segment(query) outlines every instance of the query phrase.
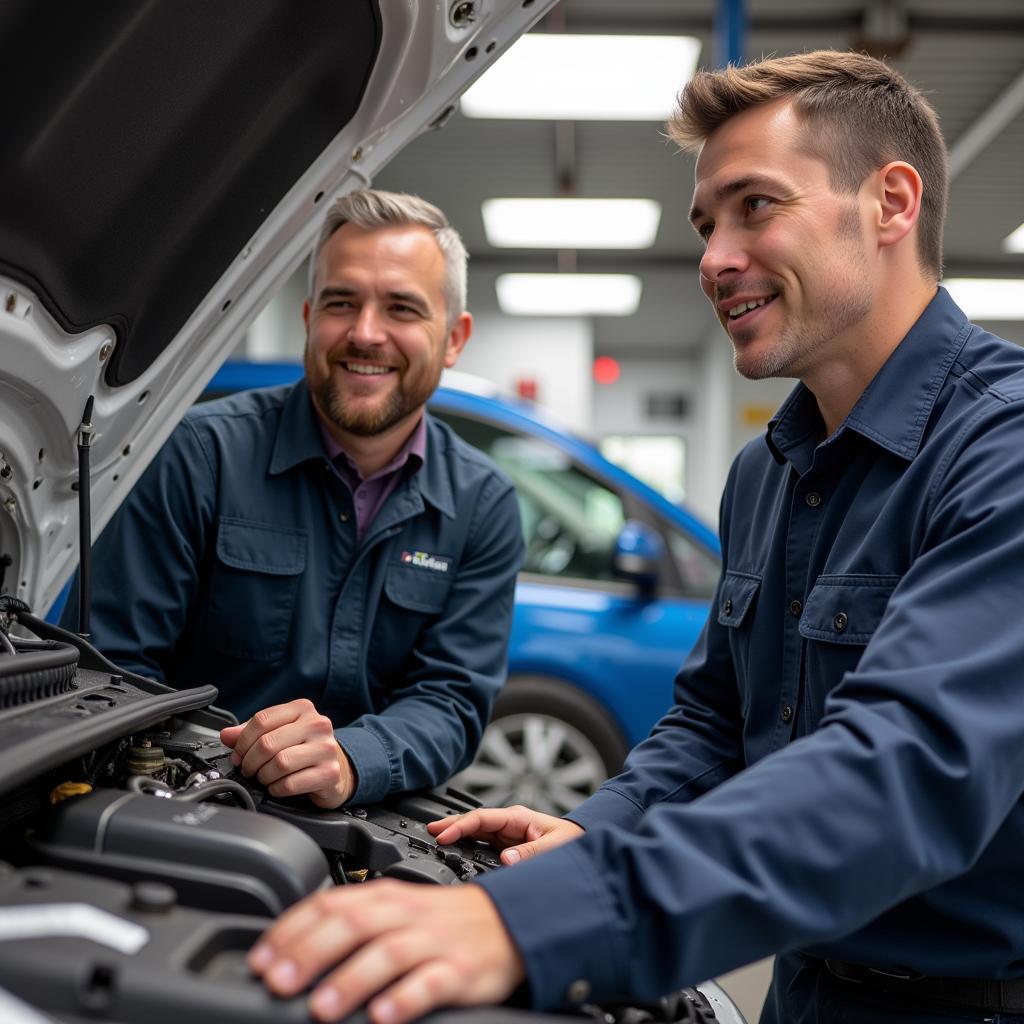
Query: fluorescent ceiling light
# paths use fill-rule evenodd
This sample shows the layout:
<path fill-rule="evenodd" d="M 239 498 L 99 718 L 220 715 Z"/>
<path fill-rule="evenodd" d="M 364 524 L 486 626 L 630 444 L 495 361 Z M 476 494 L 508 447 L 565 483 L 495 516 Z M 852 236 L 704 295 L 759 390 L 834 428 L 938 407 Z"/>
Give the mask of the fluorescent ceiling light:
<path fill-rule="evenodd" d="M 505 274 L 498 277 L 496 287 L 500 309 L 507 314 L 540 316 L 551 315 L 600 315 L 617 316 L 630 315 L 637 310 L 642 289 L 639 277 L 621 274 L 583 274 L 556 273 L 552 274 Z"/>
<path fill-rule="evenodd" d="M 942 282 L 954 300 L 971 320 L 1024 320 L 1024 279 L 1014 279 L 950 278 Z"/>
<path fill-rule="evenodd" d="M 1022 224 L 1004 240 L 1003 245 L 1004 251 L 1012 253 L 1024 253 L 1024 224 Z"/>
<path fill-rule="evenodd" d="M 693 74 L 700 51 L 700 40 L 684 36 L 589 35 L 556 33 L 530 34 L 521 37 L 462 97 L 461 110 L 470 117 L 547 119 L 552 120 L 664 120 L 672 110 L 677 94 Z"/>
<path fill-rule="evenodd" d="M 637 249 L 650 247 L 654 242 L 661 214 L 660 204 L 650 199 L 530 198 L 500 198 L 483 201 L 482 212 L 487 238 L 491 245 L 502 247 Z"/>

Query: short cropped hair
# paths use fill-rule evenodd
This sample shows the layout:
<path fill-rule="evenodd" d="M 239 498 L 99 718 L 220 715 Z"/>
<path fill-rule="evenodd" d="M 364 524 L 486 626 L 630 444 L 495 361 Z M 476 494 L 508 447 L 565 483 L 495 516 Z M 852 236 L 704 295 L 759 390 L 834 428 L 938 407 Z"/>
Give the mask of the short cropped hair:
<path fill-rule="evenodd" d="M 896 159 L 913 165 L 922 178 L 923 192 L 918 234 L 918 261 L 924 270 L 941 278 L 943 261 L 942 246 L 948 189 L 947 151 L 935 111 L 923 94 L 884 62 L 861 53 L 821 50 L 696 73 L 680 94 L 676 109 L 667 122 L 668 135 L 685 150 L 696 151 L 720 125 L 746 109 L 790 97 L 796 114 L 806 123 L 804 146 L 829 166 L 830 185 L 835 192 L 855 193 L 868 174 Z"/>
<path fill-rule="evenodd" d="M 424 226 L 432 232 L 444 258 L 445 264 L 444 296 L 446 307 L 446 321 L 449 329 L 465 310 L 467 289 L 467 251 L 459 235 L 439 208 L 416 195 L 368 189 L 351 192 L 338 198 L 329 207 L 312 250 L 308 283 L 309 299 L 313 299 L 317 258 L 321 250 L 333 234 L 345 223 L 352 223 L 367 231 L 396 226 Z"/>

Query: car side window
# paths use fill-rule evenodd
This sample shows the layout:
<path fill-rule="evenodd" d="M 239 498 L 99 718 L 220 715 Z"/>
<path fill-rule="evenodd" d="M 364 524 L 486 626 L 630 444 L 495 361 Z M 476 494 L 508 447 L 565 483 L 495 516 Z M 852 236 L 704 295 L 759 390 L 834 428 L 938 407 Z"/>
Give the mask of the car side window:
<path fill-rule="evenodd" d="M 669 549 L 678 569 L 684 595 L 689 597 L 704 598 L 711 598 L 714 594 L 721 568 L 719 560 L 704 548 L 673 527 L 669 527 L 666 532 L 669 540 Z"/>
<path fill-rule="evenodd" d="M 463 438 L 489 455 L 515 483 L 527 549 L 522 571 L 546 576 L 615 581 L 613 558 L 615 544 L 626 518 L 623 502 L 617 493 L 574 464 L 566 454 L 545 439 L 515 434 L 494 425 L 445 412 L 441 415 Z"/>

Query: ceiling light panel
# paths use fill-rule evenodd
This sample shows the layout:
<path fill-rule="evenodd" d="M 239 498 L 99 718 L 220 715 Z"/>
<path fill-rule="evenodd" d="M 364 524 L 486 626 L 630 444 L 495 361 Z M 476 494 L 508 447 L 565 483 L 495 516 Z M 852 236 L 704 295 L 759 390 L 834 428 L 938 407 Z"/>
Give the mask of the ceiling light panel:
<path fill-rule="evenodd" d="M 649 199 L 527 198 L 500 198 L 486 200 L 482 205 L 482 215 L 489 244 L 499 247 L 586 249 L 642 249 L 654 245 L 661 214 L 660 204 Z"/>
<path fill-rule="evenodd" d="M 470 117 L 548 119 L 553 120 L 642 120 L 663 121 L 671 111 L 678 92 L 694 73 L 700 50 L 700 40 L 687 36 L 591 35 L 555 33 L 523 35 L 463 96 L 461 110 Z"/>
<path fill-rule="evenodd" d="M 941 282 L 970 320 L 1024 320 L 1024 280 L 1014 279 L 951 278 Z"/>
<path fill-rule="evenodd" d="M 549 316 L 579 316 L 590 315 L 621 316 L 633 314 L 638 306 L 642 288 L 640 279 L 632 275 L 616 274 L 584 274 L 557 273 L 553 274 L 504 274 L 497 277 L 496 288 L 499 305 L 503 312 L 512 315 Z"/>
<path fill-rule="evenodd" d="M 1022 224 L 1003 241 L 1003 250 L 1010 253 L 1024 253 L 1024 224 Z"/>

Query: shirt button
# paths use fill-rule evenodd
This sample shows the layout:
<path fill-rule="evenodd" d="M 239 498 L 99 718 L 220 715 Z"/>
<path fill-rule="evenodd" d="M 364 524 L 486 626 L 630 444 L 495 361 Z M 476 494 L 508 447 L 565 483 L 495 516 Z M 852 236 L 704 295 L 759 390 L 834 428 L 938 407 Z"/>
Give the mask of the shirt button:
<path fill-rule="evenodd" d="M 584 979 L 576 979 L 566 988 L 566 999 L 568 1003 L 577 1005 L 583 1002 L 589 997 L 591 990 L 589 982 Z"/>
<path fill-rule="evenodd" d="M 785 705 L 781 711 L 781 718 L 784 723 L 790 722 L 793 716 L 793 710 L 791 706 Z"/>
<path fill-rule="evenodd" d="M 343 523 L 347 523 L 349 519 L 349 515 L 343 512 L 339 514 L 339 520 Z"/>
<path fill-rule="evenodd" d="M 724 602 L 722 608 L 724 615 L 731 615 L 733 608 L 733 604 L 731 599 L 727 598 Z"/>
<path fill-rule="evenodd" d="M 821 503 L 822 500 L 820 494 L 816 492 L 809 492 L 805 497 L 805 502 L 809 507 L 814 508 L 818 507 Z"/>
<path fill-rule="evenodd" d="M 789 612 L 795 617 L 801 616 L 802 608 L 802 604 L 800 600 L 793 599 L 789 605 Z"/>
<path fill-rule="evenodd" d="M 847 627 L 848 623 L 848 618 L 845 612 L 841 612 L 836 614 L 833 620 L 833 627 L 835 631 L 840 632 L 844 631 Z"/>

